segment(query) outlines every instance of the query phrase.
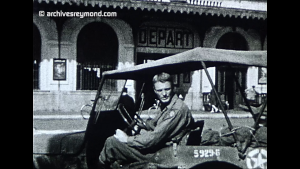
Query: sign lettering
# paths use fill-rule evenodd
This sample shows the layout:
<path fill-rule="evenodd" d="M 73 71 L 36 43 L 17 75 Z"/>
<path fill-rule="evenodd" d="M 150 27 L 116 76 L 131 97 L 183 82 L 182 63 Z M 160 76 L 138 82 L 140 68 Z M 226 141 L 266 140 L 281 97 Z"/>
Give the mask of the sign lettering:
<path fill-rule="evenodd" d="M 189 49 L 193 48 L 194 37 L 192 31 L 186 28 L 166 28 L 160 27 L 146 26 L 140 28 L 138 34 L 138 46 L 146 47 L 150 47 L 171 48 L 178 48 Z"/>

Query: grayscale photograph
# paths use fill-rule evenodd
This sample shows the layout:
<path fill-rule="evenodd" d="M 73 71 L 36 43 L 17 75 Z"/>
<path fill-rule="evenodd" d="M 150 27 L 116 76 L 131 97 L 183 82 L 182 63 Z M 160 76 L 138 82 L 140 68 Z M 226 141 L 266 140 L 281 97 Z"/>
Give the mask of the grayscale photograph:
<path fill-rule="evenodd" d="M 267 0 L 33 0 L 33 169 L 193 169 L 204 168 L 267 169 Z"/>

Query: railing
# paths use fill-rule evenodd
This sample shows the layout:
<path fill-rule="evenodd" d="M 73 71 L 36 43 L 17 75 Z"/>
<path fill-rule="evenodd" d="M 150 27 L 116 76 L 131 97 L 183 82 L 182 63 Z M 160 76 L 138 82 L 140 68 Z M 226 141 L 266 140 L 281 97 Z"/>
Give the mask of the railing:
<path fill-rule="evenodd" d="M 77 90 L 97 90 L 100 82 L 100 80 L 104 71 L 111 70 L 115 69 L 115 65 L 110 64 L 92 63 L 78 63 L 77 68 Z"/>
<path fill-rule="evenodd" d="M 186 3 L 194 5 L 204 6 L 208 6 L 221 7 L 222 3 L 222 1 L 214 0 L 136 0 L 139 1 L 148 1 L 152 2 L 150 1 L 155 2 L 177 2 Z"/>
<path fill-rule="evenodd" d="M 257 95 L 256 98 L 256 102 L 260 105 L 264 103 L 267 97 L 267 93 L 261 93 Z"/>
<path fill-rule="evenodd" d="M 187 0 L 187 3 L 195 5 L 208 6 L 221 7 L 222 3 L 223 2 L 217 1 L 207 1 L 203 0 L 205 1 L 201 0 Z"/>

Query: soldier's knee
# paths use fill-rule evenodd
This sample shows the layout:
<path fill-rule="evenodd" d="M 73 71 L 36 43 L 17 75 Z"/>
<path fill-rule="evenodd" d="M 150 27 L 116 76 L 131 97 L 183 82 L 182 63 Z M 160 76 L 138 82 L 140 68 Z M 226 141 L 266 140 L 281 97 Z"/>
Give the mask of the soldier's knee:
<path fill-rule="evenodd" d="M 109 136 L 111 137 L 108 137 L 105 144 L 113 146 L 113 145 L 118 144 L 119 141 L 113 136 Z"/>
<path fill-rule="evenodd" d="M 113 136 L 111 136 L 107 138 L 107 141 L 110 142 L 117 142 L 118 140 Z"/>

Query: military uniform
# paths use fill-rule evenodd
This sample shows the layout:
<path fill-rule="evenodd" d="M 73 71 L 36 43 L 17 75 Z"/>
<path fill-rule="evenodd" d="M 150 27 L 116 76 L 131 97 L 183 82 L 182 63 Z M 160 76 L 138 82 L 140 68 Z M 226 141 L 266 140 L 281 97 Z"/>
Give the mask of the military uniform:
<path fill-rule="evenodd" d="M 194 120 L 190 111 L 184 102 L 175 95 L 174 95 L 169 104 L 162 110 L 157 114 L 155 118 L 150 121 L 149 126 L 151 126 L 151 130 L 148 131 L 143 129 L 141 130 L 140 134 L 133 136 L 129 136 L 126 143 L 122 143 L 112 136 L 107 139 L 103 148 L 100 154 L 99 161 L 106 164 L 110 164 L 116 161 L 130 163 L 140 161 L 150 160 L 153 155 L 153 153 L 163 147 L 174 138 L 180 136 L 184 131 L 184 129 L 188 128 L 194 121 Z"/>

